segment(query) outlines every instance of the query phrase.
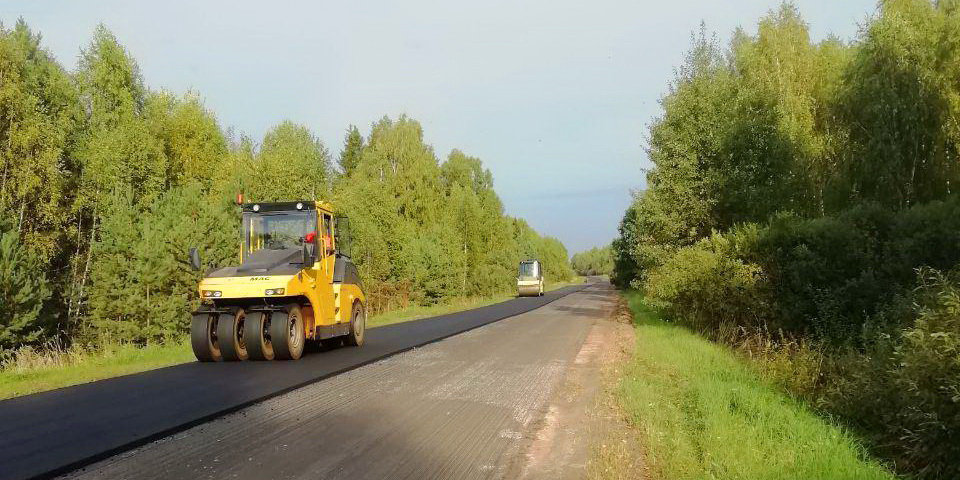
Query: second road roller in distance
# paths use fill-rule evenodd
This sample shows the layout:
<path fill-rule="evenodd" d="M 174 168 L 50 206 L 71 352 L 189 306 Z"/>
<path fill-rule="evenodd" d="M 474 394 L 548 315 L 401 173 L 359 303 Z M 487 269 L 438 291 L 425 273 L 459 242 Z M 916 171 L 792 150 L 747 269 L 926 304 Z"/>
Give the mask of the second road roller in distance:
<path fill-rule="evenodd" d="M 539 260 L 532 259 L 520 262 L 518 272 L 517 282 L 518 296 L 542 296 L 544 293 L 544 281 L 542 265 Z"/>
<path fill-rule="evenodd" d="M 336 217 L 330 204 L 314 201 L 242 204 L 241 262 L 239 266 L 222 268 L 206 274 L 199 284 L 201 307 L 192 314 L 191 341 L 196 358 L 202 362 L 248 360 L 295 360 L 301 357 L 307 342 L 315 341 L 331 347 L 343 344 L 358 346 L 364 342 L 366 316 L 364 307 L 365 298 L 357 270 L 349 256 L 348 224 L 345 217 Z M 202 267 L 197 249 L 190 249 L 190 263 L 196 270 Z"/>

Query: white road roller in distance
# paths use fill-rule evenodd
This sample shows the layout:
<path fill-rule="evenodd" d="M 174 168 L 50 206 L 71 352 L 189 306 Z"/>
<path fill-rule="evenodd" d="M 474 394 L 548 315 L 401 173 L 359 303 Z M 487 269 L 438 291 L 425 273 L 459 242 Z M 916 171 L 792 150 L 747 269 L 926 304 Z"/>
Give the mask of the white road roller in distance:
<path fill-rule="evenodd" d="M 518 296 L 542 296 L 544 293 L 544 281 L 542 263 L 538 260 L 532 259 L 520 262 L 518 272 L 517 282 Z"/>

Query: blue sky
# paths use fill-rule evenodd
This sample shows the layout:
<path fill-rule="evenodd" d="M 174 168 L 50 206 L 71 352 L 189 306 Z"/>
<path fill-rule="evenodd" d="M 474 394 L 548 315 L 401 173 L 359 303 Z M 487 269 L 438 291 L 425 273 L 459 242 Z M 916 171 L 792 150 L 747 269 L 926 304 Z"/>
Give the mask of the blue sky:
<path fill-rule="evenodd" d="M 775 0 L 697 1 L 540 0 L 525 2 L 494 0 L 470 2 L 408 0 L 404 1 L 308 2 L 171 1 L 0 1 L 0 21 L 9 25 L 22 16 L 61 62 L 71 70 L 98 22 L 110 28 L 137 60 L 148 86 L 178 93 L 191 89 L 198 91 L 223 125 L 257 138 L 269 127 L 287 118 L 309 126 L 335 154 L 340 148 L 345 127 L 355 123 L 365 132 L 378 117 L 404 113 L 420 121 L 441 160 L 454 147 L 481 158 L 492 173 L 508 214 L 525 218 L 541 233 L 556 236 L 573 252 L 610 242 L 632 191 L 643 187 L 643 168 L 650 166 L 644 151 L 645 128 L 659 113 L 658 102 L 702 20 L 725 42 L 738 25 L 753 33 L 758 19 L 781 2 Z M 850 40 L 875 8 L 875 0 L 801 0 L 796 2 L 817 40 L 831 33 Z"/>

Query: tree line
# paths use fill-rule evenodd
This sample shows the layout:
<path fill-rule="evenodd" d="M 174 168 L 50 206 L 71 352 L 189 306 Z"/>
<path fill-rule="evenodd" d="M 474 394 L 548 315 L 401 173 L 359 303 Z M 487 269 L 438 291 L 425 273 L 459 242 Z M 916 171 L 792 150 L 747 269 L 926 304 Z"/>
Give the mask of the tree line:
<path fill-rule="evenodd" d="M 0 26 L 0 312 L 0 352 L 53 339 L 94 343 L 111 340 L 144 343 L 180 337 L 188 328 L 188 313 L 197 301 L 195 290 L 200 275 L 189 268 L 186 251 L 199 246 L 207 269 L 239 262 L 239 208 L 233 203 L 240 192 L 250 201 L 327 199 L 352 220 L 354 258 L 363 277 L 371 311 L 377 312 L 413 304 L 432 304 L 452 297 L 485 295 L 512 289 L 517 263 L 525 257 L 541 258 L 552 281 L 572 276 L 564 245 L 554 238 L 540 236 L 523 220 L 506 216 L 490 175 L 479 160 L 455 149 L 442 162 L 425 139 L 420 124 L 408 117 L 381 118 L 365 136 L 351 125 L 338 158 L 306 127 L 288 120 L 270 128 L 260 141 L 224 129 L 196 92 L 179 95 L 146 87 L 134 58 L 106 28 L 98 26 L 73 72 L 65 69 L 42 46 L 40 37 L 21 20 L 11 28 Z"/>
<path fill-rule="evenodd" d="M 577 274 L 585 276 L 604 275 L 610 275 L 613 271 L 613 260 L 612 247 L 608 245 L 603 247 L 596 247 L 574 254 L 571 258 L 571 265 L 573 269 Z"/>
<path fill-rule="evenodd" d="M 626 211 L 613 247 L 614 282 L 644 290 L 647 300 L 673 319 L 742 349 L 789 391 L 861 433 L 873 450 L 900 471 L 924 479 L 960 477 L 960 285 L 960 81 L 960 1 L 886 0 L 861 28 L 855 40 L 847 42 L 832 37 L 815 43 L 794 4 L 787 3 L 761 20 L 755 33 L 737 30 L 725 46 L 702 28 L 661 102 L 662 113 L 649 128 L 647 187 Z"/>

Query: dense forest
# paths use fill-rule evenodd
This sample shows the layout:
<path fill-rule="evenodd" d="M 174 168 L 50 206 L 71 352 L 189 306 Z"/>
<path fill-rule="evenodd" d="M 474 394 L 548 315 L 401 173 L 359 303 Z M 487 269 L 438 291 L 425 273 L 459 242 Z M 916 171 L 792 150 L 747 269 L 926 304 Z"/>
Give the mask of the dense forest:
<path fill-rule="evenodd" d="M 571 258 L 571 266 L 577 274 L 585 276 L 600 275 L 610 275 L 613 271 L 613 258 L 611 246 L 608 245 L 603 247 L 595 247 L 585 251 L 574 254 Z"/>
<path fill-rule="evenodd" d="M 239 255 L 239 208 L 233 203 L 240 192 L 250 201 L 328 199 L 351 220 L 354 258 L 362 274 L 371 311 L 378 312 L 414 304 L 433 304 L 452 297 L 488 295 L 512 289 L 518 260 L 530 257 L 542 259 L 549 280 L 564 280 L 572 275 L 564 246 L 558 240 L 538 235 L 526 222 L 505 215 L 490 173 L 479 160 L 455 149 L 441 163 L 415 120 L 402 116 L 377 120 L 365 137 L 357 127 L 349 127 L 337 160 L 307 127 L 288 121 L 271 128 L 259 142 L 226 130 L 194 91 L 181 96 L 147 88 L 132 56 L 105 27 L 98 27 L 74 71 L 65 70 L 43 47 L 39 37 L 22 20 L 12 28 L 0 27 L 0 312 L 0 352 L 48 341 L 97 343 L 107 341 L 147 343 L 179 337 L 186 332 L 199 274 L 188 268 L 188 248 L 199 246 L 207 268 L 236 262 Z"/>
<path fill-rule="evenodd" d="M 789 3 L 761 20 L 755 35 L 738 30 L 725 47 L 701 30 L 661 102 L 663 111 L 649 128 L 647 185 L 624 215 L 614 247 L 615 282 L 644 290 L 647 300 L 673 320 L 737 347 L 774 381 L 825 414 L 846 424 L 879 456 L 905 475 L 931 479 L 960 477 L 960 197 L 956 191 L 960 181 L 960 1 L 885 0 L 850 43 L 832 37 L 814 43 L 796 8 Z"/>

